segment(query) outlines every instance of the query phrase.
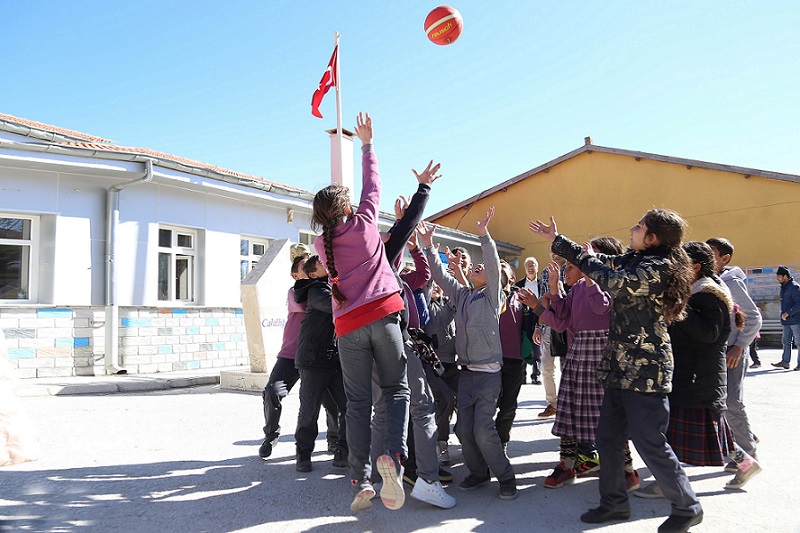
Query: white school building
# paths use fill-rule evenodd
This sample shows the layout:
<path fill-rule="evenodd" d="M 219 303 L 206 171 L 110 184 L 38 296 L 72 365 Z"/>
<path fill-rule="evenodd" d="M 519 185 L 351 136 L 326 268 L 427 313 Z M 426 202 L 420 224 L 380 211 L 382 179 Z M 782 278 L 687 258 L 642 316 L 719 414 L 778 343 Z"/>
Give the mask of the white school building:
<path fill-rule="evenodd" d="M 310 226 L 312 192 L 148 149 L 117 146 L 109 140 L 0 113 L 0 327 L 5 331 L 10 359 L 21 377 L 38 377 L 157 372 L 250 365 L 241 299 L 240 283 L 274 241 L 310 242 L 315 238 Z M 439 240 L 450 246 L 464 246 L 480 259 L 477 236 L 443 227 Z M 267 354 L 276 354 L 285 315 L 264 321 L 263 327 L 272 329 Z M 288 255 L 284 274 L 268 281 L 284 295 L 291 283 Z M 498 242 L 501 257 L 512 259 L 520 254 L 521 248 Z M 382 230 L 390 228 L 394 216 L 382 213 Z M 352 139 L 342 152 L 352 168 Z"/>

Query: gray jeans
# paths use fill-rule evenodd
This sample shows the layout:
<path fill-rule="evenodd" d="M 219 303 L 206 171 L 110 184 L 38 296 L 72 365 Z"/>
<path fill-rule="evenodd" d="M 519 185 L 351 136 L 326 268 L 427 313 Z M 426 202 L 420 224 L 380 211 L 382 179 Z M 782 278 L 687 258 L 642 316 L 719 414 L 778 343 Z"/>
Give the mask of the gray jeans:
<path fill-rule="evenodd" d="M 370 446 L 371 441 L 372 381 L 373 362 L 380 383 L 381 395 L 386 406 L 387 420 L 387 430 L 384 442 L 374 444 L 384 451 L 406 455 L 405 443 L 408 421 L 409 391 L 406 370 L 406 360 L 399 316 L 395 313 L 360 328 L 338 338 L 338 345 L 347 401 L 346 426 L 352 480 L 360 482 L 371 477 Z"/>
<path fill-rule="evenodd" d="M 423 364 L 410 344 L 406 342 L 407 374 L 410 391 L 410 416 L 413 433 L 413 450 L 409 450 L 409 460 L 413 456 L 416 467 L 417 475 L 429 482 L 439 481 L 439 471 L 437 441 L 437 428 L 435 413 L 435 404 L 433 394 L 428 384 Z M 375 372 L 373 372 L 373 397 L 375 405 L 372 427 L 372 442 L 382 442 L 386 433 L 386 409 Z M 370 455 L 373 460 L 384 451 L 374 446 Z"/>
<path fill-rule="evenodd" d="M 515 474 L 502 446 L 495 424 L 494 417 L 501 388 L 501 373 L 474 372 L 462 370 L 459 383 L 458 400 L 458 422 L 456 426 L 456 433 L 461 444 L 465 463 L 471 474 L 478 477 L 486 477 L 490 472 L 500 481 L 507 481 L 515 478 Z"/>
<path fill-rule="evenodd" d="M 752 456 L 756 455 L 756 446 L 743 400 L 744 390 L 744 381 L 748 364 L 748 358 L 743 354 L 737 367 L 727 369 L 727 411 L 724 416 L 728 422 L 733 433 L 735 442 L 748 454 Z"/>

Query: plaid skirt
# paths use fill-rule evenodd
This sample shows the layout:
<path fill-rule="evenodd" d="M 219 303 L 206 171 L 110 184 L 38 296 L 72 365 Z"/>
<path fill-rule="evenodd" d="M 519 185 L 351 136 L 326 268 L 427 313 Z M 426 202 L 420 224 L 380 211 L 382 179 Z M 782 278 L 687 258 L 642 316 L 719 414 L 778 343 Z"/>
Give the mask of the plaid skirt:
<path fill-rule="evenodd" d="M 608 330 L 589 330 L 578 332 L 574 340 L 569 347 L 561 377 L 558 393 L 558 403 L 552 433 L 557 436 L 573 439 L 581 443 L 594 443 L 604 393 L 604 389 L 598 380 L 596 371 L 599 366 L 608 342 Z"/>
<path fill-rule="evenodd" d="M 735 448 L 732 432 L 723 414 L 704 407 L 696 408 L 687 408 L 670 406 L 670 419 L 666 438 L 680 461 L 688 464 L 700 466 L 723 466 L 729 455 Z"/>

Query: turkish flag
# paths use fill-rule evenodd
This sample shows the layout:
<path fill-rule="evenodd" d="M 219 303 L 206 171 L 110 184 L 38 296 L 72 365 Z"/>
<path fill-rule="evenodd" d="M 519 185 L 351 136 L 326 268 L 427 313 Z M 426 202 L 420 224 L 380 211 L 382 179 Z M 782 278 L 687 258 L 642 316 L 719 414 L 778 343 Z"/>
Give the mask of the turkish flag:
<path fill-rule="evenodd" d="M 330 60 L 328 66 L 321 79 L 318 87 L 313 94 L 311 103 L 312 109 L 312 115 L 319 118 L 323 118 L 319 110 L 319 107 L 325 95 L 329 90 L 332 87 L 337 85 L 336 72 L 338 56 L 338 44 L 334 49 L 334 50 Z"/>

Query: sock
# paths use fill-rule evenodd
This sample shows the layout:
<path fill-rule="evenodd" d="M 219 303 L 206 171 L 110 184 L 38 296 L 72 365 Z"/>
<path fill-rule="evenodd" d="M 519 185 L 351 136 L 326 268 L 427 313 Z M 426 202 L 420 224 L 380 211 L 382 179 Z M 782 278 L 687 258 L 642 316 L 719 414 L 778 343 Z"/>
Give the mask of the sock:
<path fill-rule="evenodd" d="M 562 438 L 561 437 L 560 459 L 564 464 L 565 468 L 570 469 L 574 468 L 575 462 L 577 458 L 577 443 L 574 439 Z"/>
<path fill-rule="evenodd" d="M 630 442 L 626 441 L 625 449 L 624 453 L 625 457 L 625 464 L 624 468 L 626 472 L 634 472 L 632 457 L 630 449 Z"/>

